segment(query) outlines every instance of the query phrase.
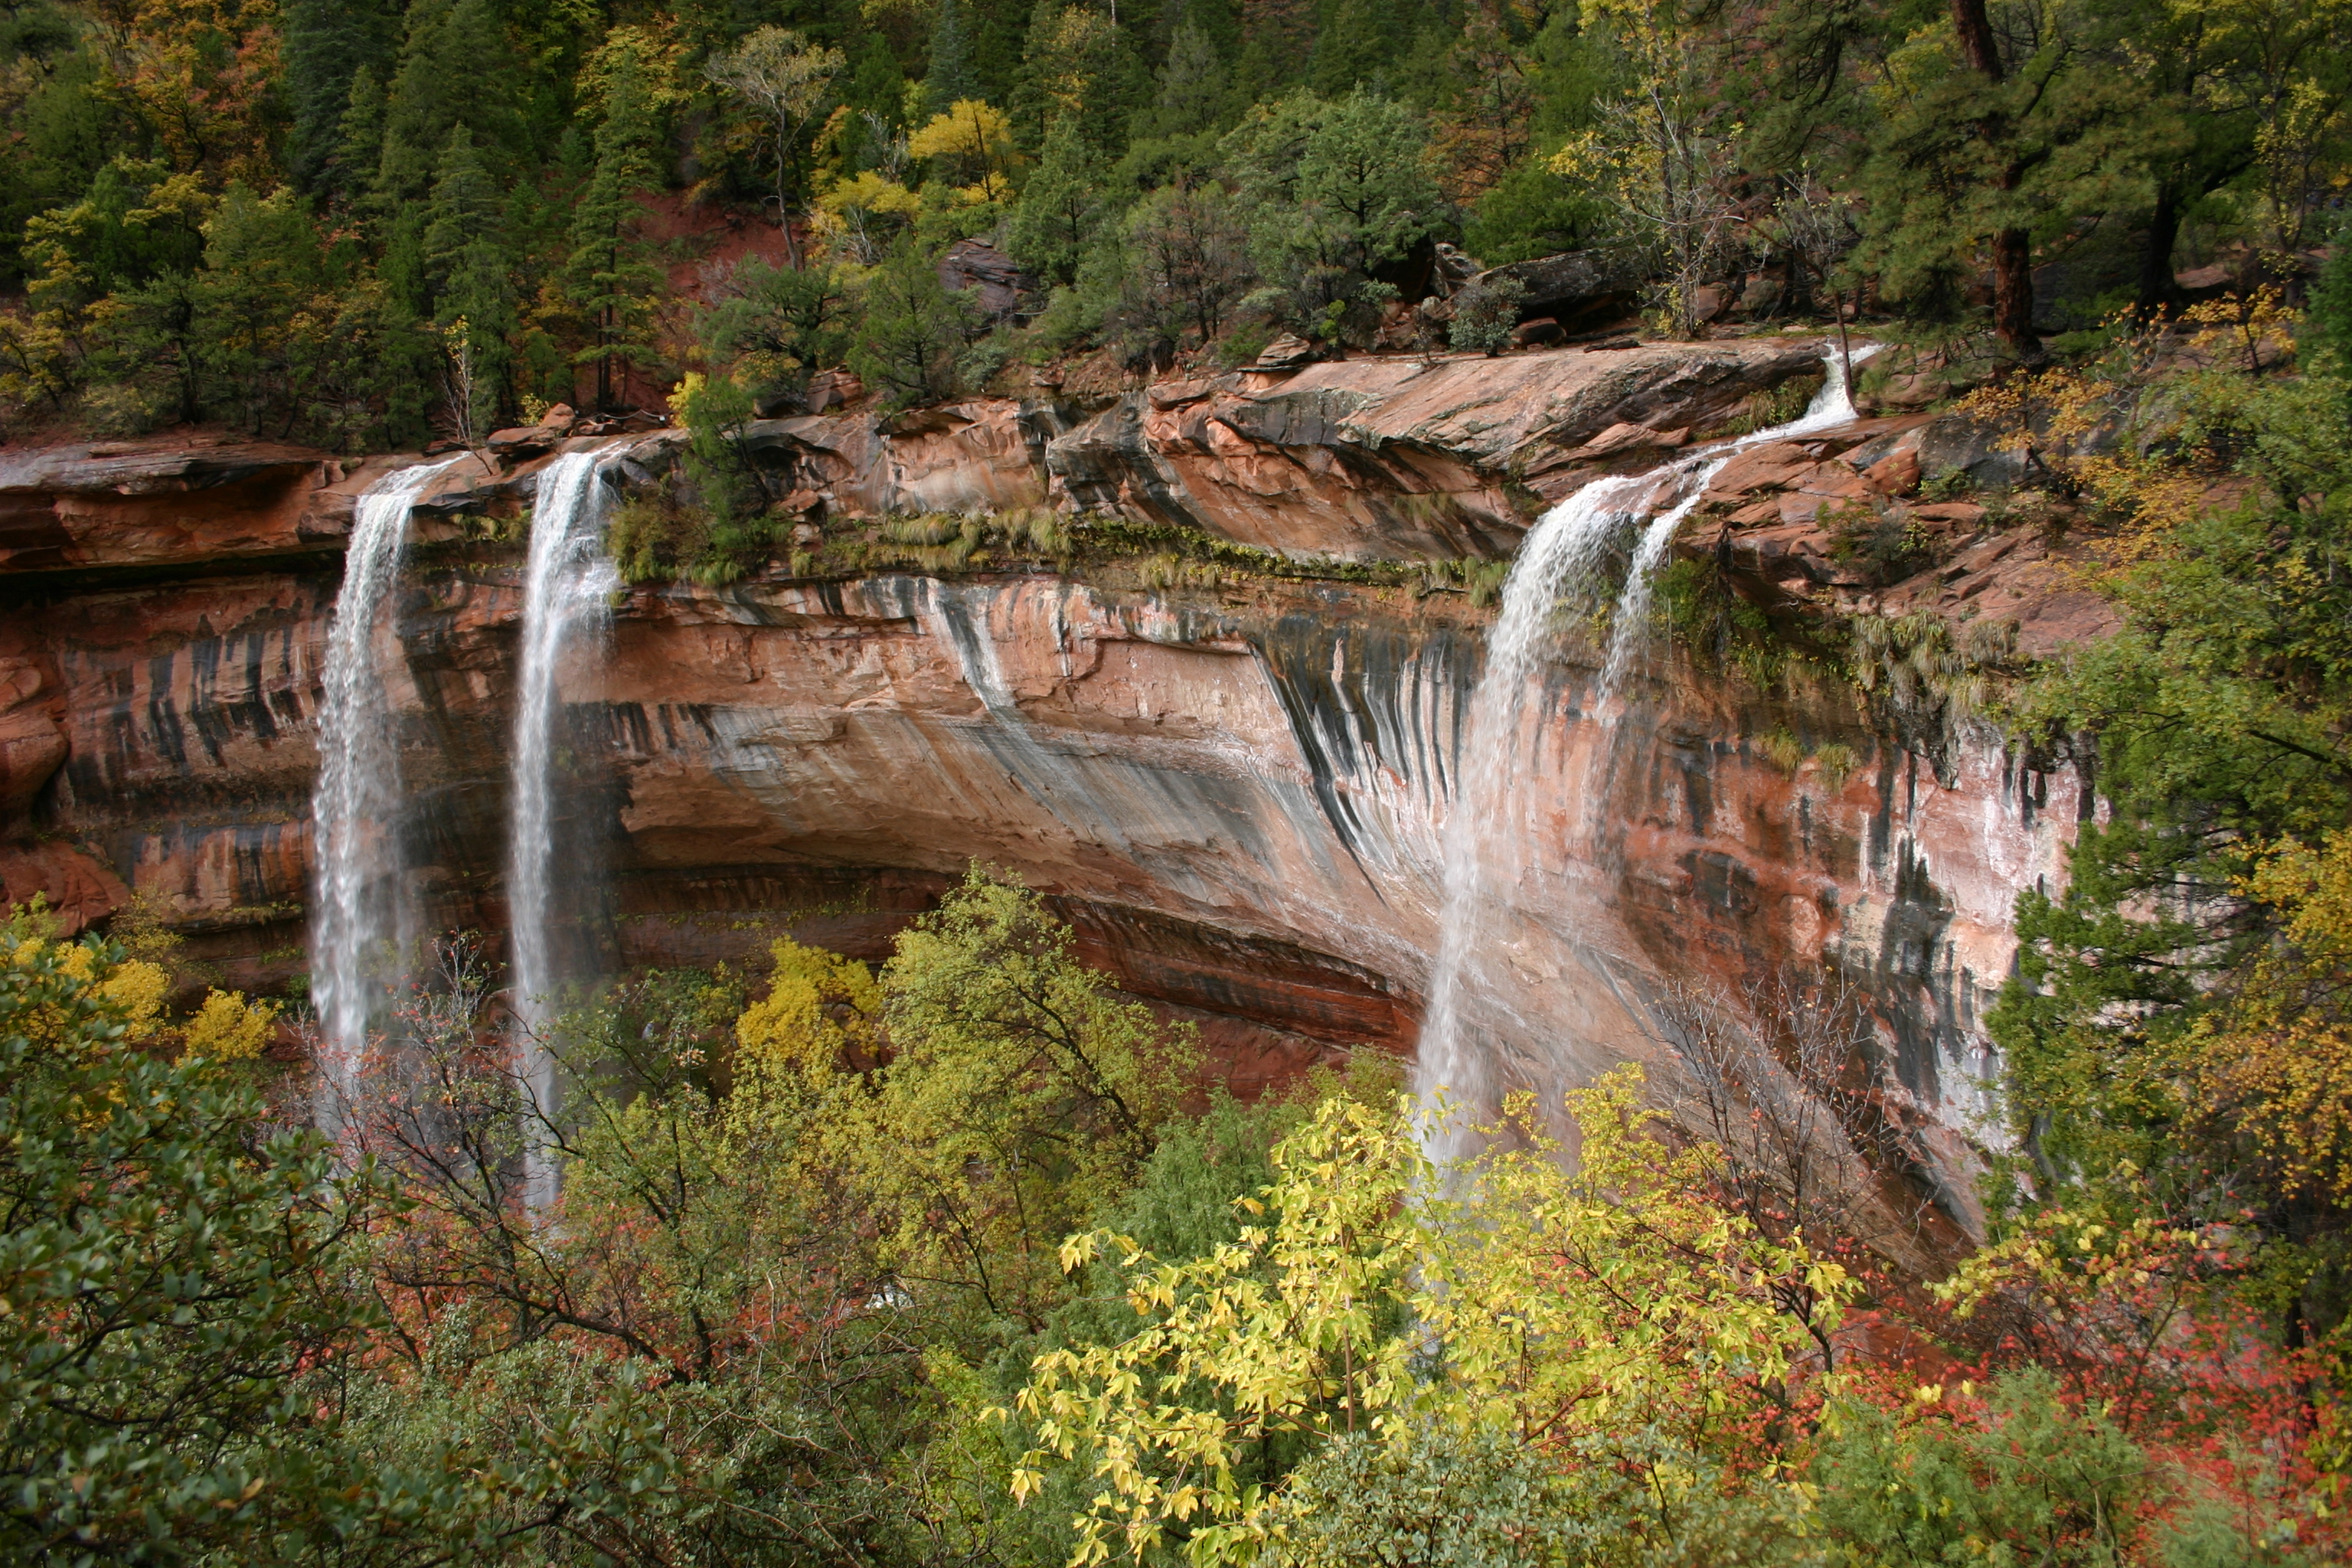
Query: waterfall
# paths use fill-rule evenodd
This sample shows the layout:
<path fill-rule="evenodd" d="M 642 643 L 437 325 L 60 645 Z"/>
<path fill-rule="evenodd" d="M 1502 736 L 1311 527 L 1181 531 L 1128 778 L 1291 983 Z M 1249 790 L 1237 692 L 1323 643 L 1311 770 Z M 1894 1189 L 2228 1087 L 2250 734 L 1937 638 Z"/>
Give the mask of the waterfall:
<path fill-rule="evenodd" d="M 573 644 L 603 632 L 619 577 L 602 550 L 604 491 L 593 453 L 570 453 L 555 458 L 539 477 L 529 551 L 521 641 L 520 692 L 513 739 L 508 882 L 511 949 L 510 984 L 525 1084 L 533 1104 L 525 1132 L 525 1199 L 533 1213 L 544 1212 L 555 1196 L 556 1171 L 538 1122 L 556 1112 L 554 1061 L 544 1037 L 558 972 L 551 925 L 554 878 L 555 765 L 561 704 L 557 680 L 562 661 Z"/>
<path fill-rule="evenodd" d="M 397 938 L 398 818 L 402 802 L 393 713 L 374 649 L 378 614 L 402 567 L 411 509 L 426 484 L 456 460 L 398 469 L 359 499 L 347 549 L 343 579 L 330 626 L 317 738 L 320 766 L 313 800 L 314 911 L 310 932 L 312 994 L 321 1029 L 323 1052 L 314 1092 L 314 1118 L 322 1131 L 339 1131 L 352 1097 L 372 1024 L 399 972 L 399 955 L 385 951 Z"/>
<path fill-rule="evenodd" d="M 1482 674 L 1471 696 L 1466 751 L 1443 838 L 1444 899 L 1428 1006 L 1416 1055 L 1413 1088 L 1425 1106 L 1443 1089 L 1453 1100 L 1454 1116 L 1424 1121 L 1423 1140 L 1433 1158 L 1443 1160 L 1467 1152 L 1463 1117 L 1492 1114 L 1500 1086 L 1492 1041 L 1475 1037 L 1465 1015 L 1465 984 L 1490 902 L 1485 895 L 1490 878 L 1517 876 L 1519 847 L 1508 832 L 1515 779 L 1534 759 L 1518 759 L 1524 704 L 1563 605 L 1591 616 L 1610 603 L 1604 570 L 1625 528 L 1655 507 L 1655 514 L 1640 534 L 1625 580 L 1618 592 L 1592 709 L 1599 713 L 1613 697 L 1646 638 L 1652 582 L 1678 527 L 1698 505 L 1708 482 L 1737 453 L 1759 445 L 1827 430 L 1853 420 L 1848 357 L 1833 345 L 1825 350 L 1825 384 L 1801 417 L 1733 441 L 1708 446 L 1642 474 L 1594 479 L 1549 510 L 1530 531 L 1505 584 Z M 1876 347 L 1868 344 L 1853 354 L 1855 363 Z"/>

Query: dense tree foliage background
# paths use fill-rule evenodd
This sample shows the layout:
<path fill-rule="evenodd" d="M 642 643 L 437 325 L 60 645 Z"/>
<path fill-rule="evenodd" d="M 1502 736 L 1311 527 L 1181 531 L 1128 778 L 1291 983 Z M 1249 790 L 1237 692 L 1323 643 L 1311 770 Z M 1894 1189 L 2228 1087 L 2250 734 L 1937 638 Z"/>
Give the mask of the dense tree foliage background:
<path fill-rule="evenodd" d="M 65 943 L 37 906 L 0 928 L 0 1542 L 26 1563 L 1051 1564 L 1076 1563 L 1860 1564 L 1894 1561 L 2289 1565 L 2340 1561 L 2343 1435 L 2326 1351 L 2288 1344 L 2231 1275 L 2244 1245 L 2196 1226 L 2043 1205 L 1935 1282 L 1887 1266 L 1877 1180 L 1837 1123 L 1730 1103 L 1722 1142 L 1672 1133 L 1632 1067 L 1568 1098 L 1576 1158 L 1517 1100 L 1468 1162 L 1433 1168 L 1394 1063 L 1369 1054 L 1249 1107 L 1208 1090 L 1190 1037 L 1075 961 L 1073 933 L 1024 889 L 978 868 L 876 968 L 779 939 L 764 973 L 650 973 L 583 996 L 547 1034 L 565 1079 L 560 1109 L 535 1099 L 511 1043 L 481 1027 L 499 977 L 468 941 L 446 940 L 327 1140 L 303 1124 L 310 1086 L 255 1056 L 272 1010 L 218 992 L 183 1019 L 164 1004 L 188 979 L 151 932 Z M 1772 1047 L 1700 1008 L 1683 1043 L 1743 1096 Z M 1850 1049 L 1861 1014 L 1819 986 L 1781 998 L 1828 1049 Z M 553 1208 L 528 1205 L 525 1149 L 553 1149 L 564 1176 Z"/>
<path fill-rule="evenodd" d="M 1691 333 L 1726 292 L 1768 312 L 1866 308 L 1989 356 L 2036 359 L 2043 332 L 2180 304 L 2178 268 L 2219 263 L 2299 286 L 2339 204 L 2347 148 L 2344 0 L 1900 0 L 1724 6 L 1675 0 L 709 0 L 664 6 L 579 0 L 11 0 L 0 31 L 0 420 L 128 431 L 198 419 L 344 447 L 412 446 L 436 432 L 467 440 L 549 403 L 656 406 L 688 370 L 727 374 L 770 398 L 848 355 L 890 397 L 936 398 L 1024 362 L 1097 351 L 1131 366 L 1217 348 L 1238 358 L 1283 330 L 1329 343 L 1365 343 L 1429 289 L 1437 241 L 1496 264 L 1594 245 L 1627 252 L 1651 278 L 1657 327 Z M 1011 252 L 1039 287 L 1013 315 L 944 310 L 919 275 L 951 242 L 977 237 Z M 845 309 L 828 318 L 793 275 L 807 269 Z"/>

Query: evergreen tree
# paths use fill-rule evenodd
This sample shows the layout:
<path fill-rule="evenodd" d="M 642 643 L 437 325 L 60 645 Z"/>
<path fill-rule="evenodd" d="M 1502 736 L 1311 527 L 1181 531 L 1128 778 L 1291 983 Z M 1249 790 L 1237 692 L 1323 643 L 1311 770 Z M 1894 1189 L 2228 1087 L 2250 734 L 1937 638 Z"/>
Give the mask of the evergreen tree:
<path fill-rule="evenodd" d="M 378 174 L 378 190 L 388 200 L 410 199 L 425 194 L 435 167 L 454 127 L 466 124 L 480 145 L 506 154 L 518 150 L 520 118 L 516 110 L 530 79 L 491 0 L 420 0 L 410 12 L 398 67 L 385 95 L 383 161 Z"/>
<path fill-rule="evenodd" d="M 454 127 L 436 177 L 421 241 L 425 278 L 431 295 L 433 321 L 441 329 L 452 365 L 446 396 L 466 412 L 458 424 L 471 434 L 512 402 L 510 336 L 519 326 L 509 254 L 502 239 L 503 203 L 466 126 Z"/>
<path fill-rule="evenodd" d="M 1282 291 L 1292 324 L 1318 336 L 1335 334 L 1343 320 L 1393 294 L 1370 278 L 1374 268 L 1401 257 L 1435 226 L 1444 201 L 1425 166 L 1426 127 L 1409 108 L 1374 93 L 1360 91 L 1333 103 L 1302 93 L 1247 121 L 1226 140 L 1230 159 L 1249 218 L 1252 257 L 1264 279 Z"/>
<path fill-rule="evenodd" d="M 499 192 L 475 146 L 471 132 L 461 123 L 452 128 L 436 169 L 421 239 L 426 288 L 436 300 L 444 293 L 463 253 L 478 239 L 493 234 L 500 208 Z"/>
<path fill-rule="evenodd" d="M 310 305 L 320 273 L 316 233 L 299 194 L 284 187 L 265 200 L 240 183 L 232 184 L 207 226 L 205 267 L 198 275 L 196 302 L 201 320 L 204 400 L 212 411 L 257 432 L 268 423 L 289 427 L 296 417 L 291 318 Z"/>
<path fill-rule="evenodd" d="M 1188 13 L 1176 29 L 1158 79 L 1156 98 L 1136 116 L 1132 132 L 1137 139 L 1187 136 L 1223 128 L 1227 119 L 1232 74 L 1210 36 Z"/>
<path fill-rule="evenodd" d="M 374 189 L 383 159 L 386 105 L 385 92 L 374 67 L 362 64 L 352 79 L 346 104 L 339 121 L 335 151 L 330 158 L 326 178 L 331 189 L 345 200 L 354 200 Z"/>
<path fill-rule="evenodd" d="M 1011 223 L 1009 241 L 1013 255 L 1024 265 L 1053 282 L 1066 284 L 1075 280 L 1079 260 L 1104 213 L 1106 164 L 1092 144 L 1078 132 L 1075 116 L 1062 116 L 1048 130 L 1041 161 L 1023 189 Z"/>
<path fill-rule="evenodd" d="M 574 210 L 566 281 L 570 299 L 586 327 L 587 342 L 573 356 L 573 363 L 594 366 L 594 402 L 600 409 L 615 407 L 627 365 L 650 363 L 654 354 L 643 337 L 663 275 L 638 232 L 638 209 L 632 197 L 654 178 L 652 114 L 641 74 L 634 58 L 625 58 L 612 79 L 595 140 L 597 163 Z"/>
<path fill-rule="evenodd" d="M 863 380 L 894 404 L 903 405 L 941 400 L 960 390 L 957 363 L 972 324 L 972 308 L 962 292 L 947 290 L 939 278 L 936 258 L 911 236 L 902 236 L 866 281 L 858 331 L 851 350 L 850 363 Z"/>
<path fill-rule="evenodd" d="M 368 0 L 288 0 L 284 13 L 284 80 L 291 114 L 287 153 L 288 172 L 299 188 L 313 192 L 334 187 L 332 174 L 342 138 L 342 123 L 361 71 L 373 71 L 390 60 L 393 28 L 382 6 Z"/>
<path fill-rule="evenodd" d="M 927 115 L 941 112 L 955 102 L 982 98 L 982 88 L 974 68 L 971 40 L 961 0 L 943 0 L 930 36 L 924 93 Z"/>
<path fill-rule="evenodd" d="M 1390 0 L 1339 0 L 1324 6 L 1307 79 L 1318 92 L 1336 99 L 1361 86 L 1385 87 L 1403 44 L 1402 21 Z"/>

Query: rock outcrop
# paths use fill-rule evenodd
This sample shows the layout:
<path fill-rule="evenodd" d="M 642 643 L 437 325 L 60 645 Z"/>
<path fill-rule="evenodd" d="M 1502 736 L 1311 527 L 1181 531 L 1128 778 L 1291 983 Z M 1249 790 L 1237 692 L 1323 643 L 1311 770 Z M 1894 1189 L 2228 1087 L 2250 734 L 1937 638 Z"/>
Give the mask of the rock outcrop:
<path fill-rule="evenodd" d="M 1356 1043 L 1412 1048 L 1443 905 L 1441 832 L 1454 805 L 1487 614 L 1436 578 L 1246 574 L 1181 589 L 999 560 L 950 575 L 901 570 L 635 589 L 618 609 L 610 649 L 569 672 L 564 833 L 579 938 L 604 965 L 753 960 L 773 929 L 869 956 L 973 859 L 1009 867 L 1055 899 L 1092 957 L 1170 1013 L 1192 1019 L 1244 1088 Z M 2087 795 L 2067 767 L 1964 735 L 1936 773 L 1842 685 L 1768 693 L 1665 659 L 1604 714 L 1591 653 L 1570 640 L 1544 673 L 1512 798 L 1524 861 L 1492 894 L 1491 1004 L 1517 1020 L 1516 1079 L 1553 1089 L 1624 1058 L 1661 1060 L 1645 1001 L 1674 979 L 1727 984 L 1828 956 L 1867 982 L 1879 1004 L 1888 1105 L 1929 1152 L 1916 1172 L 1957 1224 L 1974 1223 L 1970 1148 L 1992 1064 L 1980 1017 L 2011 963 L 2016 891 L 2053 880 Z M 14 552 L 0 561 L 0 876 L 14 900 L 38 887 L 89 922 L 138 891 L 225 982 L 268 988 L 301 972 L 319 679 L 352 497 L 392 465 L 226 443 L 179 452 L 162 445 L 4 456 Z M 828 531 L 895 511 L 1056 508 L 1255 544 L 1284 557 L 1402 561 L 1507 555 L 1538 507 L 1595 473 L 1636 469 L 1721 429 L 1756 395 L 1818 366 L 1817 344 L 1769 339 L 1618 353 L 1362 360 L 1152 386 L 1092 409 L 986 398 L 884 419 L 866 408 L 760 423 L 747 436 Z M 1909 417 L 1748 452 L 1720 474 L 1682 545 L 1780 603 L 2012 614 L 2031 638 L 2076 636 L 2057 547 L 2031 530 L 1981 535 L 1965 503 L 1922 498 L 1926 479 L 1998 457 L 1948 423 Z M 537 459 L 495 472 L 467 457 L 419 504 L 413 563 L 394 604 L 411 891 L 422 928 L 499 926 L 520 551 L 493 522 L 525 505 Z M 1842 550 L 1846 520 L 1913 522 L 1952 546 L 1902 583 L 1876 583 Z M 624 482 L 652 482 L 679 439 L 658 430 L 602 442 Z"/>

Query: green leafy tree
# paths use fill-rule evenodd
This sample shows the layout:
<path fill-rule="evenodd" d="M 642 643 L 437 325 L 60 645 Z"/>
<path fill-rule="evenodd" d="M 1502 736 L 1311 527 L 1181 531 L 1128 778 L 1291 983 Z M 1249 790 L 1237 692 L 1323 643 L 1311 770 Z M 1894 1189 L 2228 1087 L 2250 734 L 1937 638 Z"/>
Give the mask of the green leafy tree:
<path fill-rule="evenodd" d="M 1263 1478 L 1251 1458 L 1271 1437 L 1297 1440 L 1307 1454 L 1349 1438 L 1370 1439 L 1406 1456 L 1426 1428 L 1504 1434 L 1509 1442 L 1610 1468 L 1637 1466 L 1661 1449 L 1725 1460 L 1739 1449 L 1744 1415 L 1771 1408 L 1778 1387 L 1811 1342 L 1807 1326 L 1778 1304 L 1773 1280 L 1805 1279 L 1825 1321 L 1850 1291 L 1842 1272 L 1797 1246 L 1775 1246 L 1705 1196 L 1705 1150 L 1671 1153 L 1647 1134 L 1638 1068 L 1622 1068 L 1569 1100 L 1580 1133 L 1580 1168 L 1572 1175 L 1517 1108 L 1518 1149 L 1495 1148 L 1461 1172 L 1433 1171 L 1420 1152 L 1412 1107 L 1385 1111 L 1334 1099 L 1274 1151 L 1276 1179 L 1253 1200 L 1238 1241 L 1190 1262 L 1171 1263 L 1109 1232 L 1075 1236 L 1063 1250 L 1070 1266 L 1112 1260 L 1144 1327 L 1117 1342 L 1047 1351 L 1019 1398 L 1041 1441 L 1014 1476 L 1016 1493 L 1034 1495 L 1054 1459 L 1087 1465 L 1095 1485 L 1076 1521 L 1082 1557 L 1102 1561 L 1117 1542 L 1140 1560 L 1181 1531 L 1194 1562 L 1245 1561 L 1297 1533 L 1302 1500 L 1328 1472 Z M 1688 1460 L 1670 1484 L 1664 1473 L 1643 1534 L 1672 1536 L 1688 1486 Z"/>
<path fill-rule="evenodd" d="M 754 32 L 735 49 L 713 59 L 706 69 L 712 82 L 752 106 L 765 119 L 771 133 L 779 221 L 793 267 L 800 267 L 798 243 L 793 233 L 792 190 L 806 127 L 821 113 L 828 100 L 831 82 L 847 62 L 841 50 L 812 44 L 801 33 L 772 26 Z"/>
<path fill-rule="evenodd" d="M 767 514 L 772 500 L 766 478 L 750 445 L 747 429 L 756 412 L 750 393 L 736 380 L 689 373 L 671 397 L 671 407 L 690 438 L 683 468 L 697 501 L 709 517 L 702 547 L 687 569 L 696 579 L 715 584 L 734 581 L 762 563 L 773 540 L 773 525 Z"/>
<path fill-rule="evenodd" d="M 261 1099 L 200 1058 L 175 1064 L 140 1047 L 161 989 L 143 986 L 149 970 L 94 940 L 74 945 L 0 931 L 0 1202 L 9 1218 L 0 1248 L 0 1542 L 22 1563 L 272 1560 L 366 1533 L 373 1489 L 320 1416 L 314 1371 L 350 1352 L 374 1316 L 352 1271 L 381 1194 L 370 1174 L 339 1175 L 332 1152 L 310 1132 L 267 1132 Z"/>
<path fill-rule="evenodd" d="M 2315 1084 L 2337 1071 L 2323 1038 L 2331 1011 L 2313 996 L 2282 1009 L 2284 963 L 2296 952 L 2327 952 L 2289 934 L 2305 896 L 2281 869 L 2322 855 L 2352 805 L 2352 677 L 2342 639 L 2342 510 L 2352 492 L 2352 407 L 2332 375 L 2293 381 L 2222 367 L 2169 380 L 2159 397 L 2131 379 L 2120 351 L 2110 379 L 2054 375 L 2008 416 L 2055 418 L 2061 434 L 2090 417 L 2134 418 L 2116 400 L 2144 409 L 2121 458 L 2053 460 L 2132 523 L 2139 555 L 2107 584 L 2125 616 L 2121 630 L 2044 671 L 2018 706 L 2045 733 L 2096 736 L 2098 784 L 2110 813 L 2079 827 L 2065 888 L 2019 898 L 2020 968 L 1989 1022 L 2009 1061 L 2010 1109 L 2030 1182 L 2040 1193 L 2140 1208 L 2153 1199 L 2194 1220 L 2219 1205 L 2305 1259 L 2288 1272 L 2318 1280 L 2341 1241 L 2341 1214 L 2264 1149 L 2284 1124 L 2301 1118 L 2321 1142 L 2319 1105 L 2273 1071 L 2279 1058 L 2247 1040 L 2297 1037 L 2258 1020 L 2307 1016 L 2315 1033 L 2292 1053 Z M 2332 1323 L 2343 1310 L 2320 1282 L 2281 1301 L 2287 1325 Z M 2253 487 L 2239 503 L 2213 507 L 2196 500 L 2215 475 L 2233 468 Z M 2219 358 L 2246 340 L 2233 308 L 2206 328 L 2200 351 Z"/>
<path fill-rule="evenodd" d="M 1189 1031 L 1169 1027 L 1075 959 L 1073 933 L 1032 892 L 974 869 L 940 907 L 902 933 L 878 983 L 780 944 L 776 990 L 744 1017 L 738 1035 L 745 1050 L 797 1064 L 823 1100 L 815 1157 L 851 1173 L 881 1226 L 885 1258 L 911 1288 L 949 1291 L 985 1317 L 1034 1331 L 1067 1294 L 1055 1253 L 1061 1238 L 1131 1184 L 1177 1107 L 1192 1057 Z"/>

